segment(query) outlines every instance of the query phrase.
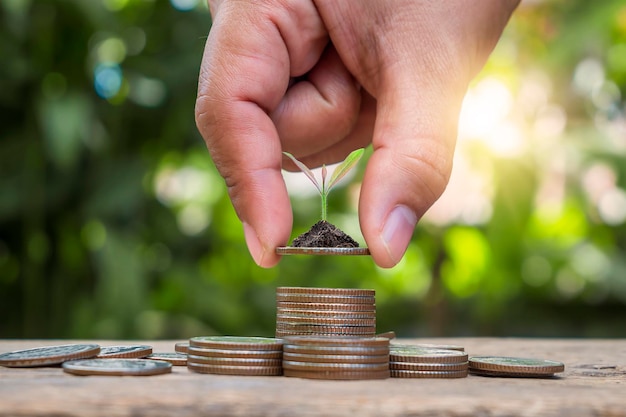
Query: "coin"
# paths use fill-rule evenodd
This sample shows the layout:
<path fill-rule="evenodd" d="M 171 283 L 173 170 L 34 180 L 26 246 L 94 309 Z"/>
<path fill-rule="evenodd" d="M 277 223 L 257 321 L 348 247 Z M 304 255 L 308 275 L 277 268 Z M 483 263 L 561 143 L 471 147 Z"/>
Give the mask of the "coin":
<path fill-rule="evenodd" d="M 258 337 L 220 336 L 205 336 L 203 337 L 194 337 L 190 339 L 190 346 L 223 349 L 252 350 L 282 350 L 282 343 L 281 339 Z"/>
<path fill-rule="evenodd" d="M 382 355 L 336 355 L 314 354 L 304 354 L 285 352 L 282 357 L 286 361 L 311 362 L 320 363 L 361 363 L 363 364 L 368 363 L 389 363 L 389 356 L 384 354 Z"/>
<path fill-rule="evenodd" d="M 31 367 L 57 365 L 69 360 L 95 357 L 100 351 L 100 346 L 96 344 L 69 344 L 67 345 L 50 346 L 14 351 L 0 354 L 0 365 L 7 367 Z"/>
<path fill-rule="evenodd" d="M 63 370 L 67 373 L 78 375 L 99 375 L 122 376 L 143 376 L 163 374 L 171 372 L 172 365 L 167 362 L 154 360 L 140 359 L 87 359 L 85 360 L 76 360 L 63 363 Z"/>
<path fill-rule="evenodd" d="M 380 346 L 389 348 L 389 339 L 376 337 L 323 337 L 301 336 L 291 336 L 284 339 L 285 344 L 301 346 L 324 346 L 328 347 L 332 346 L 349 347 L 376 347 Z"/>
<path fill-rule="evenodd" d="M 468 357 L 467 353 L 453 350 L 435 349 L 430 349 L 412 345 L 390 345 L 390 361 L 397 362 L 428 363 L 453 363 L 466 362 L 468 361 Z"/>
<path fill-rule="evenodd" d="M 463 346 L 456 345 L 442 344 L 423 344 L 419 343 L 421 344 L 410 345 L 428 349 L 436 349 L 451 350 L 455 350 L 459 351 L 464 352 L 465 350 Z"/>
<path fill-rule="evenodd" d="M 190 356 L 191 355 L 212 357 L 241 358 L 273 359 L 278 359 L 282 358 L 283 352 L 282 350 L 246 350 L 224 349 L 217 349 L 196 347 L 190 346 L 188 351 Z"/>
<path fill-rule="evenodd" d="M 370 253 L 368 248 L 363 248 L 359 247 L 353 248 L 354 247 L 342 248 L 344 247 L 334 248 L 316 247 L 312 248 L 302 247 L 276 247 L 276 254 L 281 255 L 338 255 L 342 256 L 361 255 L 369 255 Z"/>
<path fill-rule="evenodd" d="M 389 365 L 391 370 L 433 371 L 455 371 L 468 370 L 468 362 L 452 363 L 420 363 L 400 362 L 396 362 L 390 361 Z"/>
<path fill-rule="evenodd" d="M 508 372 L 488 371 L 470 368 L 469 373 L 473 375 L 487 377 L 510 378 L 543 378 L 547 379 L 557 377 L 552 373 L 524 373 Z"/>
<path fill-rule="evenodd" d="M 283 348 L 285 353 L 324 355 L 354 355 L 375 356 L 384 355 L 388 357 L 389 353 L 389 348 L 385 346 L 362 347 L 358 346 L 319 346 L 305 345 L 301 346 L 295 345 L 285 344 Z"/>
<path fill-rule="evenodd" d="M 353 327 L 334 331 L 329 330 L 325 331 L 312 329 L 308 330 L 288 330 L 277 328 L 275 336 L 281 338 L 293 336 L 302 336 L 337 337 L 371 337 L 375 335 L 375 330 L 374 328 L 363 330 L 357 330 L 364 328 Z M 356 330 L 350 330 L 352 329 L 358 329 Z"/>
<path fill-rule="evenodd" d="M 277 293 L 286 294 L 319 294 L 346 296 L 375 297 L 375 290 L 369 289 L 360 289 L 338 288 L 321 288 L 299 287 L 278 287 L 276 290 Z"/>
<path fill-rule="evenodd" d="M 299 325 L 303 324 L 335 326 L 355 326 L 364 327 L 366 326 L 371 327 L 376 325 L 375 319 L 364 319 L 342 318 L 327 318 L 305 317 L 277 315 L 277 323 L 280 323 L 288 325 Z"/>
<path fill-rule="evenodd" d="M 339 380 L 357 380 L 380 379 L 388 379 L 390 375 L 390 370 L 376 371 L 302 371 L 291 369 L 284 369 L 284 376 L 289 377 L 294 377 L 310 379 Z"/>
<path fill-rule="evenodd" d="M 549 360 L 528 358 L 489 356 L 474 356 L 469 359 L 469 366 L 473 369 L 495 372 L 505 373 L 528 374 L 550 374 L 559 373 L 564 371 L 564 364 L 560 362 Z"/>
<path fill-rule="evenodd" d="M 179 342 L 175 344 L 175 350 L 176 352 L 185 354 L 188 353 L 189 343 L 190 342 Z"/>
<path fill-rule="evenodd" d="M 393 378 L 465 378 L 468 374 L 468 370 L 452 371 L 436 371 L 404 370 L 390 370 L 390 376 Z"/>
<path fill-rule="evenodd" d="M 223 365 L 228 366 L 260 366 L 277 367 L 282 366 L 282 359 L 251 358 L 238 358 L 216 357 L 189 355 L 188 358 L 188 363 L 201 364 Z"/>
<path fill-rule="evenodd" d="M 277 300 L 277 308 L 282 308 L 304 310 L 325 310 L 338 312 L 347 311 L 358 311 L 375 312 L 376 310 L 375 304 L 364 304 L 342 303 L 320 302 L 299 302 L 283 301 Z"/>
<path fill-rule="evenodd" d="M 376 319 L 376 311 L 347 311 L 325 310 L 312 310 L 304 308 L 302 309 L 288 309 L 277 307 L 277 317 L 291 317 L 298 318 L 298 317 L 327 319 L 327 318 L 340 319 L 346 318 L 353 319 Z"/>
<path fill-rule="evenodd" d="M 315 294 L 285 294 L 277 293 L 276 298 L 277 302 L 315 303 L 323 303 L 346 304 L 360 304 L 375 305 L 375 297 L 357 296 L 337 295 Z"/>
<path fill-rule="evenodd" d="M 313 371 L 324 371 L 329 370 L 331 371 L 344 370 L 379 371 L 388 370 L 389 366 L 388 362 L 380 363 L 328 363 L 308 362 L 304 362 L 283 360 L 283 364 L 282 365 L 284 369 L 291 369 Z"/>
<path fill-rule="evenodd" d="M 257 376 L 277 376 L 282 375 L 283 369 L 279 366 L 275 367 L 265 366 L 227 366 L 204 364 L 188 363 L 188 369 L 195 372 L 202 373 L 228 375 Z"/>
<path fill-rule="evenodd" d="M 395 332 L 393 331 L 389 331 L 387 332 L 381 333 L 376 335 L 376 337 L 380 337 L 389 339 L 390 340 L 394 339 L 396 336 Z"/>
<path fill-rule="evenodd" d="M 126 346 L 115 346 L 101 347 L 100 353 L 95 357 L 100 359 L 117 358 L 142 358 L 147 356 L 151 354 L 153 350 L 151 346 L 143 345 L 128 345 Z"/>
<path fill-rule="evenodd" d="M 170 363 L 174 366 L 185 366 L 187 363 L 187 354 L 167 352 L 163 353 L 154 353 L 146 357 L 146 359 L 157 360 L 165 361 Z"/>

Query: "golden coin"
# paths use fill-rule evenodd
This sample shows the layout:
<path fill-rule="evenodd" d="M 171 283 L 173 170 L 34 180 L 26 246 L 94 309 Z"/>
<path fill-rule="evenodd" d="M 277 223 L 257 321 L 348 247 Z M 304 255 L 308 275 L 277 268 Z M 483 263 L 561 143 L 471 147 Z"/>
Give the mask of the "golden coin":
<path fill-rule="evenodd" d="M 188 361 L 197 364 L 206 364 L 232 366 L 264 366 L 273 367 L 282 366 L 282 359 L 251 358 L 237 358 L 215 357 L 188 355 Z"/>
<path fill-rule="evenodd" d="M 63 369 L 66 373 L 70 373 L 76 375 L 96 375 L 119 376 L 145 376 L 163 374 L 171 372 L 172 364 L 167 362 L 143 359 L 87 359 L 85 360 L 76 360 L 63 363 Z"/>
<path fill-rule="evenodd" d="M 203 337 L 194 337 L 190 339 L 190 346 L 199 347 L 203 347 L 221 349 L 250 350 L 282 350 L 282 341 L 276 338 L 254 337 L 226 336 L 205 336 Z"/>
<path fill-rule="evenodd" d="M 188 369 L 198 373 L 212 374 L 229 375 L 252 376 L 277 376 L 282 375 L 283 370 L 281 366 L 276 367 L 264 366 L 227 366 L 204 364 L 199 364 L 191 362 L 188 362 Z"/>
<path fill-rule="evenodd" d="M 428 363 L 453 363 L 466 362 L 468 361 L 468 357 L 467 353 L 454 350 L 434 349 L 424 348 L 413 345 L 392 345 L 390 347 L 390 361 L 395 362 Z"/>
<path fill-rule="evenodd" d="M 323 310 L 339 312 L 348 311 L 357 311 L 376 312 L 375 304 L 366 303 L 368 304 L 341 303 L 321 302 L 299 302 L 283 301 L 277 300 L 277 309 L 286 308 L 286 309 L 309 310 Z"/>
<path fill-rule="evenodd" d="M 115 346 L 101 347 L 100 353 L 95 358 L 102 359 L 125 358 L 143 358 L 151 354 L 153 350 L 151 346 L 143 345 L 127 345 L 123 346 Z"/>
<path fill-rule="evenodd" d="M 399 362 L 394 362 L 390 361 L 389 365 L 391 370 L 404 370 L 427 371 L 455 371 L 468 370 L 468 362 L 452 363 L 421 363 Z"/>
<path fill-rule="evenodd" d="M 219 349 L 205 348 L 190 346 L 188 352 L 189 355 L 212 357 L 239 358 L 273 359 L 278 359 L 282 358 L 283 352 L 282 350 L 246 350 L 224 349 Z"/>
<path fill-rule="evenodd" d="M 277 302 L 300 303 L 322 303 L 345 304 L 358 304 L 375 305 L 375 297 L 350 296 L 317 294 L 283 294 L 277 293 L 276 298 Z"/>
<path fill-rule="evenodd" d="M 349 296 L 370 297 L 375 297 L 375 290 L 371 289 L 361 289 L 339 288 L 321 288 L 299 287 L 278 287 L 276 290 L 277 293 L 286 294 L 313 294 L 318 295 L 322 294 L 329 295 Z"/>
<path fill-rule="evenodd" d="M 175 344 L 175 352 L 181 353 L 185 354 L 188 353 L 189 343 L 190 342 L 179 342 Z"/>
<path fill-rule="evenodd" d="M 393 378 L 464 378 L 468 376 L 468 370 L 452 371 L 436 371 L 404 370 L 390 370 L 390 376 Z"/>
<path fill-rule="evenodd" d="M 496 372 L 522 374 L 550 374 L 559 373 L 564 371 L 564 364 L 560 362 L 549 360 L 529 358 L 491 356 L 474 356 L 469 359 L 469 366 L 473 369 Z"/>
<path fill-rule="evenodd" d="M 146 357 L 146 359 L 157 360 L 165 361 L 170 363 L 174 366 L 185 366 L 187 363 L 187 354 L 167 352 L 165 353 L 154 353 Z"/>
<path fill-rule="evenodd" d="M 70 344 L 66 345 L 48 346 L 8 352 L 0 354 L 0 365 L 7 367 L 32 367 L 57 365 L 69 360 L 89 358 L 95 357 L 100 351 L 100 346 L 96 344 Z"/>
<path fill-rule="evenodd" d="M 390 375 L 390 370 L 376 371 L 302 371 L 290 369 L 284 369 L 284 376 L 289 377 L 295 377 L 309 379 L 338 380 L 358 380 L 381 379 L 388 379 Z"/>
<path fill-rule="evenodd" d="M 319 363 L 359 363 L 363 364 L 370 363 L 389 363 L 389 355 L 331 355 L 319 354 L 312 354 L 284 352 L 283 357 L 284 361 L 310 362 Z"/>
<path fill-rule="evenodd" d="M 372 346 L 368 347 L 356 346 L 320 346 L 306 345 L 302 346 L 286 344 L 283 347 L 284 351 L 283 355 L 286 353 L 319 355 L 351 355 L 374 356 L 381 356 L 379 355 L 389 356 L 389 350 L 388 346 Z"/>
<path fill-rule="evenodd" d="M 348 248 L 340 247 L 336 248 L 316 247 L 311 248 L 305 247 L 276 247 L 276 254 L 281 255 L 333 255 L 346 256 L 365 255 L 369 255 L 370 253 L 368 248 L 354 247 L 346 247 Z"/>

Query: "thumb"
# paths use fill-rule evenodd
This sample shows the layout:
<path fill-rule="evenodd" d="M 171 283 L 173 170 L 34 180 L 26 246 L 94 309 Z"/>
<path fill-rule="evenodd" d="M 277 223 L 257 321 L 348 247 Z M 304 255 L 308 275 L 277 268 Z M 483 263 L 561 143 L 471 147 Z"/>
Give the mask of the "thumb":
<path fill-rule="evenodd" d="M 417 222 L 443 192 L 450 176 L 457 129 L 457 122 L 462 96 L 459 88 L 450 89 L 433 80 L 416 87 L 414 75 L 412 83 L 402 82 L 401 76 L 394 79 L 394 85 L 384 89 L 378 100 L 377 115 L 373 139 L 374 152 L 368 163 L 363 181 L 359 206 L 361 228 L 375 262 L 382 267 L 392 267 L 400 261 L 411 239 Z M 406 85 L 415 85 L 414 89 L 407 90 Z"/>

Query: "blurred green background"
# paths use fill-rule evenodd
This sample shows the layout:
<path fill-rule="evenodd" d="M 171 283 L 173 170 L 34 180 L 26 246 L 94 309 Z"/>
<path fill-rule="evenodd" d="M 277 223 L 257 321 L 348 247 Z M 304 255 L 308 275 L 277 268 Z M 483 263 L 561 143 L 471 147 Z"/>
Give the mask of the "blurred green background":
<path fill-rule="evenodd" d="M 393 270 L 378 269 L 369 258 L 285 257 L 277 268 L 265 270 L 254 265 L 245 246 L 242 229 L 196 128 L 193 113 L 199 64 L 211 19 L 203 0 L 2 0 L 0 10 L 0 338 L 183 338 L 206 334 L 273 335 L 277 285 L 372 288 L 377 290 L 378 330 L 394 330 L 401 336 L 509 336 L 626 337 L 626 4 L 622 1 L 531 1 L 521 4 L 487 65 L 472 84 L 463 107 L 454 172 L 448 190 L 420 224 L 404 259 Z M 331 194 L 329 219 L 361 241 L 355 209 L 363 163 L 354 177 Z M 296 235 L 318 220 L 319 198 L 300 173 L 285 175 L 293 200 Z"/>

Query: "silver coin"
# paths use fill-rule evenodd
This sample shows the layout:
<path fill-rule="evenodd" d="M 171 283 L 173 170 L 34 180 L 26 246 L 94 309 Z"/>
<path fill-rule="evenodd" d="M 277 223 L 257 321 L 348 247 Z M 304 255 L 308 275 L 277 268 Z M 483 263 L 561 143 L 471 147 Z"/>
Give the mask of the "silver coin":
<path fill-rule="evenodd" d="M 316 247 L 312 248 L 308 247 L 276 247 L 276 254 L 281 255 L 332 255 L 347 256 L 366 255 L 370 255 L 369 248 L 353 247 L 344 248 L 342 247 L 331 248 L 321 247 Z"/>
<path fill-rule="evenodd" d="M 89 359 L 85 360 L 78 360 L 66 362 L 62 365 L 65 372 L 77 375 L 99 375 L 122 376 L 142 376 L 162 374 L 171 372 L 172 364 L 164 361 L 143 359 Z"/>
<path fill-rule="evenodd" d="M 67 344 L 69 345 L 48 346 L 10 352 L 0 354 L 0 365 L 8 367 L 29 367 L 57 365 L 69 360 L 95 357 L 100 351 L 100 346 L 96 344 Z"/>
<path fill-rule="evenodd" d="M 152 347 L 145 345 L 122 345 L 116 346 L 101 347 L 100 353 L 98 354 L 97 358 L 103 358 L 101 359 L 112 358 L 142 358 L 147 356 L 152 353 Z"/>

